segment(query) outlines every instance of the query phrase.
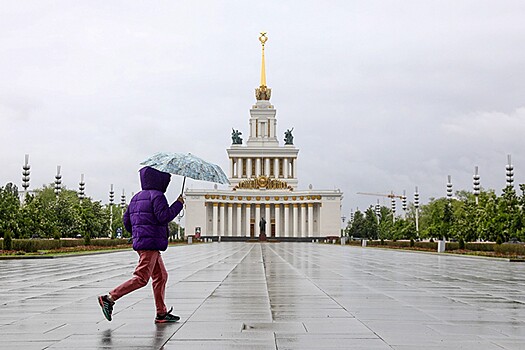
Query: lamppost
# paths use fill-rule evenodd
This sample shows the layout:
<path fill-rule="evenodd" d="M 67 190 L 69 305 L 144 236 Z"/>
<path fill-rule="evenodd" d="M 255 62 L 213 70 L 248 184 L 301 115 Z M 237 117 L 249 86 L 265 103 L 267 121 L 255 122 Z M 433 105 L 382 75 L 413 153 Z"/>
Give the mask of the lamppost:
<path fill-rule="evenodd" d="M 57 167 L 57 173 L 55 177 L 55 185 L 54 192 L 58 200 L 59 195 L 61 191 L 61 179 L 62 177 L 60 173 L 61 167 L 59 164 Z"/>
<path fill-rule="evenodd" d="M 120 204 L 122 209 L 124 210 L 126 207 L 126 200 L 125 191 L 123 188 L 121 198 L 121 204 Z"/>
<path fill-rule="evenodd" d="M 344 213 L 342 217 L 341 216 L 342 224 L 343 228 L 342 229 L 343 233 L 342 236 L 345 235 L 346 231 L 345 229 L 345 225 L 344 225 L 346 220 L 346 216 L 344 216 Z"/>
<path fill-rule="evenodd" d="M 514 173 L 513 172 L 513 166 L 511 162 L 511 154 L 507 155 L 508 163 L 506 167 L 506 186 L 508 187 L 512 187 L 513 185 L 514 180 L 513 177 Z"/>
<path fill-rule="evenodd" d="M 29 154 L 25 154 L 25 162 L 23 167 L 22 176 L 22 186 L 24 189 L 24 196 L 23 200 L 25 201 L 25 199 L 27 195 L 27 190 L 30 185 L 30 171 L 29 158 Z"/>
<path fill-rule="evenodd" d="M 418 188 L 416 185 L 415 189 L 414 196 L 415 218 L 416 226 L 416 230 L 418 238 L 419 238 L 419 226 L 418 222 L 419 218 L 419 195 Z"/>
<path fill-rule="evenodd" d="M 478 173 L 478 166 L 475 166 L 475 169 L 473 177 L 473 193 L 475 197 L 475 200 L 477 206 L 479 203 L 480 187 L 480 176 Z"/>
<path fill-rule="evenodd" d="M 112 230 L 113 214 L 113 207 L 114 195 L 114 191 L 113 184 L 111 184 L 110 187 L 109 195 L 109 199 L 110 205 L 109 203 L 110 209 L 110 223 L 109 232 L 109 236 L 111 239 L 113 228 Z"/>
<path fill-rule="evenodd" d="M 402 200 L 402 208 L 404 212 L 405 218 L 406 220 L 407 203 L 406 190 L 403 190 L 403 194 L 401 198 Z"/>
<path fill-rule="evenodd" d="M 82 201 L 85 197 L 85 189 L 84 174 L 81 174 L 81 179 L 79 183 L 79 191 L 78 195 L 80 202 L 81 205 L 82 203 Z"/>
<path fill-rule="evenodd" d="M 396 207 L 395 198 L 392 191 L 391 201 L 391 205 L 392 215 L 393 222 L 395 225 L 395 219 Z"/>
<path fill-rule="evenodd" d="M 452 198 L 453 190 L 452 188 L 451 177 L 452 176 L 448 175 L 448 181 L 446 186 L 447 188 L 446 192 L 447 198 L 447 199 L 451 200 Z"/>
<path fill-rule="evenodd" d="M 379 199 L 377 199 L 377 202 L 375 206 L 375 212 L 378 225 L 379 225 L 380 221 L 381 209 L 379 201 Z"/>

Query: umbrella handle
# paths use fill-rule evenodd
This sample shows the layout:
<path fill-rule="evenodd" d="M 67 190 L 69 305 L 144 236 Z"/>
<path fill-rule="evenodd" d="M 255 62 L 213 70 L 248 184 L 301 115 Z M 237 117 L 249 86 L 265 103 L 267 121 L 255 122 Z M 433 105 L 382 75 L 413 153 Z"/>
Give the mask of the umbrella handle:
<path fill-rule="evenodd" d="M 181 195 L 183 195 L 184 189 L 186 178 L 186 176 L 184 176 L 183 184 L 182 187 L 181 191 Z"/>

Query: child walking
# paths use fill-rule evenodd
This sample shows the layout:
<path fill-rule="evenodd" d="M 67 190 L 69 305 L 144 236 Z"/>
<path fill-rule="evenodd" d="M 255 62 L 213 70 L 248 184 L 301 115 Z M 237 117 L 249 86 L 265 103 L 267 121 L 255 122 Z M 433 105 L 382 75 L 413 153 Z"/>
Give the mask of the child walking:
<path fill-rule="evenodd" d="M 182 194 L 170 207 L 164 194 L 169 184 L 171 175 L 149 167 L 145 167 L 139 170 L 142 190 L 133 197 L 124 215 L 123 220 L 126 230 L 132 234 L 133 242 L 133 249 L 139 254 L 139 261 L 131 279 L 116 287 L 106 295 L 98 296 L 98 301 L 107 320 L 112 321 L 113 307 L 116 301 L 127 294 L 146 285 L 151 277 L 156 310 L 155 323 L 177 322 L 181 317 L 171 314 L 173 307 L 168 311 L 164 302 L 166 286 L 168 275 L 162 259 L 160 251 L 166 251 L 168 244 L 168 225 L 182 210 L 184 201 Z"/>

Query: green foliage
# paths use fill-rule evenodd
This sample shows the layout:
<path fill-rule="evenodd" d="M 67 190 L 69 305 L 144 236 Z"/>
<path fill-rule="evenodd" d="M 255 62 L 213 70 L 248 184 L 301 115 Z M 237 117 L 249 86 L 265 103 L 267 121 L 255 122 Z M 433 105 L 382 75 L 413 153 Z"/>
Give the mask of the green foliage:
<path fill-rule="evenodd" d="M 88 246 L 89 245 L 91 244 L 91 237 L 90 233 L 88 233 L 84 235 L 84 245 Z"/>
<path fill-rule="evenodd" d="M 3 248 L 5 250 L 11 250 L 12 248 L 12 234 L 10 230 L 7 230 L 4 235 Z"/>
<path fill-rule="evenodd" d="M 0 187 L 0 233 L 4 233 L 9 231 L 13 234 L 13 238 L 18 238 L 20 234 L 19 224 L 20 218 L 20 204 L 19 200 L 17 187 L 11 183 L 9 183 L 4 187 Z"/>

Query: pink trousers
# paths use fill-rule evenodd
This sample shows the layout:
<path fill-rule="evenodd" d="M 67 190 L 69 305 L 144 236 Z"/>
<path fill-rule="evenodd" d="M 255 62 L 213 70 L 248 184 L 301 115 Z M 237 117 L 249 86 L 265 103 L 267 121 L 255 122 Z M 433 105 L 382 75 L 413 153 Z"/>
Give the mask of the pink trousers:
<path fill-rule="evenodd" d="M 168 279 L 168 275 L 161 256 L 160 251 L 141 250 L 136 252 L 139 254 L 139 261 L 131 279 L 118 286 L 109 293 L 114 301 L 135 290 L 146 286 L 150 278 L 152 278 L 152 285 L 157 314 L 163 314 L 167 312 L 167 309 L 164 301 L 165 297 L 165 287 Z"/>

